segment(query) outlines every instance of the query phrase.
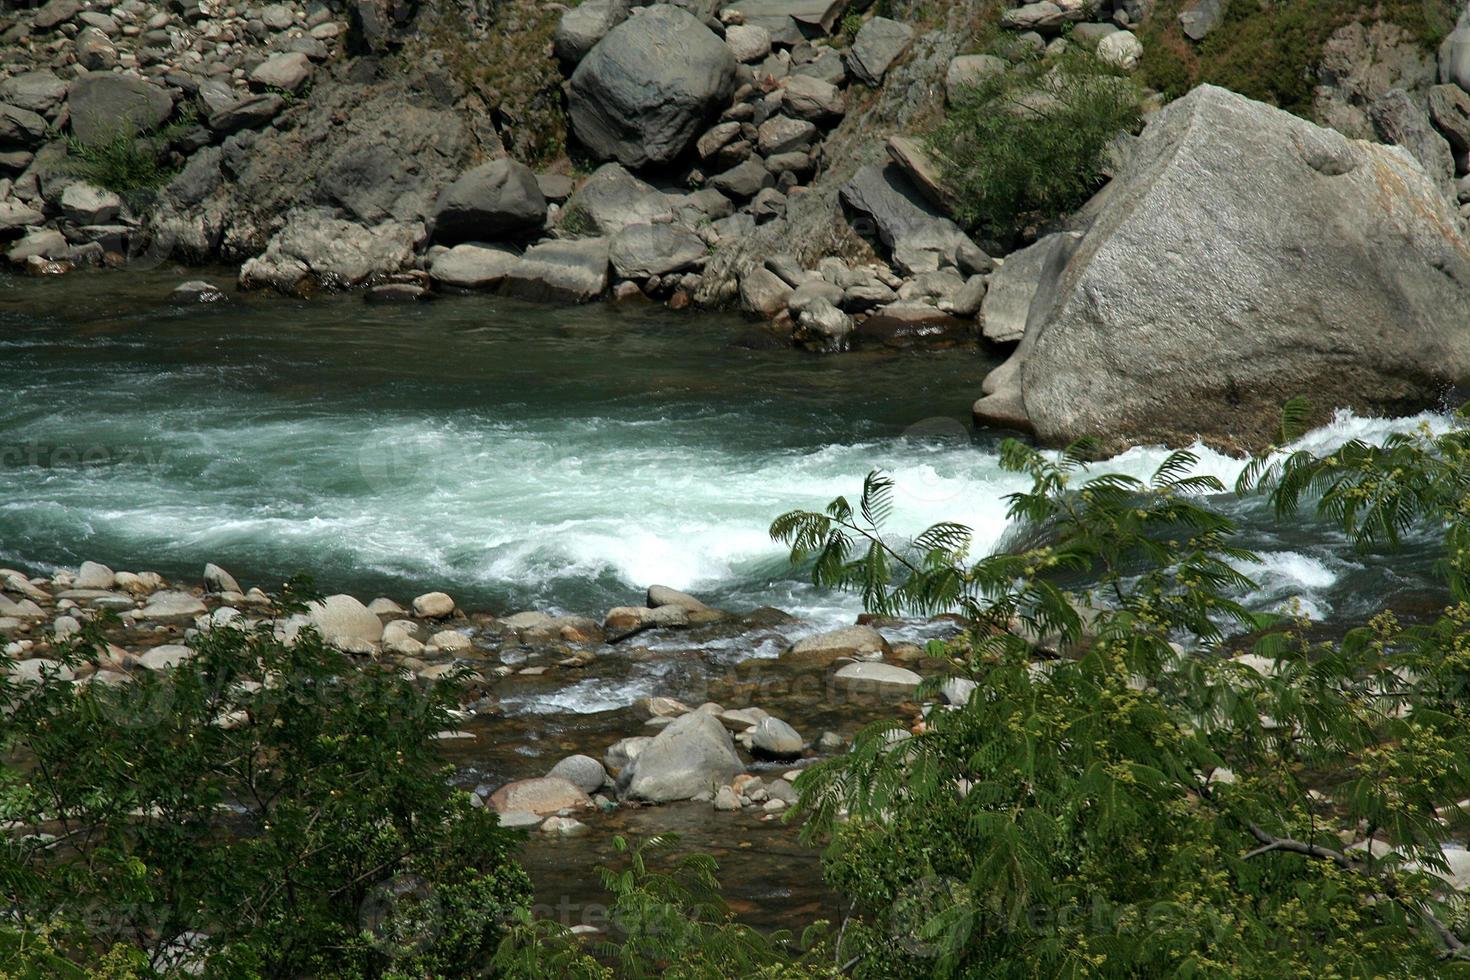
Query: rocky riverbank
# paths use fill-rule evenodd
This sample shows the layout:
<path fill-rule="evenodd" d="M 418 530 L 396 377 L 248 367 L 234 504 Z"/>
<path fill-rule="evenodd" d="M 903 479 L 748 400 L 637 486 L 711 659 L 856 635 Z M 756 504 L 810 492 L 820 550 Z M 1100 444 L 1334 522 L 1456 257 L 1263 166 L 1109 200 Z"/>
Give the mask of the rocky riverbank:
<path fill-rule="evenodd" d="M 564 836 L 582 834 L 615 809 L 691 801 L 718 811 L 746 811 L 752 820 L 774 820 L 796 800 L 790 783 L 804 764 L 845 750 L 853 733 L 870 721 L 900 715 L 921 726 L 926 704 L 965 699 L 968 685 L 951 679 L 927 699 L 915 693 L 922 677 L 939 667 L 914 640 L 953 634 L 954 623 L 868 622 L 820 633 L 774 608 L 730 614 L 675 590 L 653 585 L 640 605 L 610 609 L 601 619 L 526 611 L 500 616 L 461 610 L 446 592 L 426 592 L 403 605 L 381 596 L 367 603 L 339 593 L 312 605 L 306 615 L 278 616 L 266 592 L 242 588 L 226 570 L 209 564 L 197 584 L 170 583 L 154 572 L 120 572 L 91 561 L 75 569 L 40 578 L 0 568 L 0 634 L 13 678 L 35 678 L 54 673 L 75 684 L 127 684 L 143 672 L 163 673 L 194 655 L 190 643 L 202 630 L 266 626 L 287 642 L 308 625 L 333 646 L 363 658 L 388 663 L 424 684 L 448 679 L 461 690 L 460 728 L 439 733 L 448 754 L 472 772 L 492 771 L 498 778 L 466 785 L 508 825 Z M 507 724 L 533 742 L 542 734 L 544 715 L 589 686 L 621 700 L 623 706 L 595 712 L 586 737 L 604 741 L 540 769 L 514 770 L 519 753 L 498 751 Z M 94 618 L 105 623 L 106 651 L 98 662 L 72 669 L 57 659 L 58 647 Z"/>

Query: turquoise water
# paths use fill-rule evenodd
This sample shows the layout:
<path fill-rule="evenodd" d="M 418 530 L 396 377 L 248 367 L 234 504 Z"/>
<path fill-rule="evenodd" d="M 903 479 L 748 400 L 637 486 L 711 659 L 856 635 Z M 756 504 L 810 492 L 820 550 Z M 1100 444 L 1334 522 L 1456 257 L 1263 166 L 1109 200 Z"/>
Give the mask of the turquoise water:
<path fill-rule="evenodd" d="M 895 527 L 912 532 L 939 518 L 968 522 L 986 548 L 1005 530 L 1003 495 L 1023 485 L 996 465 L 998 434 L 973 431 L 968 410 L 994 358 L 974 349 L 817 356 L 761 344 L 753 326 L 737 316 L 674 313 L 648 305 L 557 309 L 486 297 L 445 298 L 422 306 L 373 306 L 353 296 L 301 301 L 234 294 L 226 305 L 178 308 L 166 302 L 181 270 L 0 281 L 0 563 L 42 571 L 88 559 L 195 579 L 206 560 L 223 564 L 246 584 L 269 585 L 306 570 L 328 589 L 404 599 L 431 588 L 449 590 L 465 606 L 499 612 L 535 607 L 593 613 L 635 600 L 653 582 L 688 589 L 735 609 L 774 604 L 819 623 L 850 622 L 858 606 L 850 598 L 815 593 L 787 564 L 765 528 L 782 511 L 856 493 L 869 468 L 887 467 L 900 484 Z M 1296 595 L 1320 613 L 1423 583 L 1423 561 L 1367 561 L 1311 528 L 1278 531 L 1254 507 L 1229 502 L 1252 527 L 1250 542 L 1269 552 L 1257 601 L 1268 605 Z M 1389 424 L 1345 418 L 1312 438 L 1323 442 L 1388 430 Z M 1148 473 L 1163 452 L 1142 448 L 1113 461 L 1116 468 Z M 1206 452 L 1203 466 L 1230 481 L 1240 462 Z"/>

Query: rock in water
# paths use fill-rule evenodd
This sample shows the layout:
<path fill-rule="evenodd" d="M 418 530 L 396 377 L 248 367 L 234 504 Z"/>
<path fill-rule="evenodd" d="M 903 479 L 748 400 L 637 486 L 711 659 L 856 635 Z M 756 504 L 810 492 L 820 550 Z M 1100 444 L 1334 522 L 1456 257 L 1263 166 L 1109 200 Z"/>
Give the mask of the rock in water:
<path fill-rule="evenodd" d="M 569 98 L 570 119 L 576 136 L 599 158 L 617 160 L 630 167 L 671 162 L 689 147 L 711 114 L 724 106 L 732 93 L 736 61 L 728 46 L 695 17 L 680 8 L 662 4 L 649 7 L 615 27 L 591 49 L 572 75 Z"/>
<path fill-rule="evenodd" d="M 502 786 L 489 797 L 488 804 L 498 812 L 528 812 L 540 815 L 553 814 L 564 808 L 590 806 L 590 801 L 585 793 L 571 782 L 558 776 L 548 776 L 515 781 Z"/>
<path fill-rule="evenodd" d="M 645 746 L 622 773 L 619 781 L 625 796 L 655 802 L 687 800 L 704 791 L 713 791 L 744 770 L 729 733 L 719 720 L 707 712 L 696 711 L 677 718 L 666 726 Z"/>
<path fill-rule="evenodd" d="M 1000 410 L 1018 398 L 1026 419 L 1042 441 L 1059 445 L 1090 435 L 1113 447 L 1134 440 L 1192 441 L 1197 436 L 1228 446 L 1259 448 L 1276 436 L 1282 403 L 1297 395 L 1308 395 L 1320 411 L 1342 406 L 1365 412 L 1406 413 L 1435 404 L 1449 385 L 1470 380 L 1470 249 L 1437 186 L 1402 148 L 1358 142 L 1220 88 L 1204 85 L 1160 112 L 1139 139 L 1132 159 L 1090 208 L 1097 215 L 1063 268 L 1039 288 L 1021 345 L 1000 372 L 1011 373 L 1015 385 L 976 402 L 981 421 L 1002 421 Z"/>

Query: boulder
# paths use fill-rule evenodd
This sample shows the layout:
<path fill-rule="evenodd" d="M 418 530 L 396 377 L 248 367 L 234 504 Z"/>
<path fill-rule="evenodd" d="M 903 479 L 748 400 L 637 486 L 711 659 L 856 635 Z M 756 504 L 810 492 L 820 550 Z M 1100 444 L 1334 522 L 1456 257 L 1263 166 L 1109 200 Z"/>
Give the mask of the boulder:
<path fill-rule="evenodd" d="M 712 187 L 735 198 L 743 199 L 752 197 L 764 188 L 774 186 L 775 178 L 763 163 L 756 159 L 748 159 L 743 162 L 715 176 L 710 182 Z"/>
<path fill-rule="evenodd" d="M 11 105 L 0 105 L 0 149 L 34 149 L 44 143 L 47 130 L 46 120 L 37 113 Z"/>
<path fill-rule="evenodd" d="M 791 286 L 774 273 L 764 267 L 756 267 L 748 272 L 740 281 L 740 295 L 742 307 L 767 319 L 773 318 L 786 309 L 793 290 Z"/>
<path fill-rule="evenodd" d="M 1117 31 L 1104 37 L 1098 42 L 1096 50 L 1098 59 L 1103 63 L 1130 72 L 1137 68 L 1144 52 L 1143 46 L 1139 39 L 1131 31 Z"/>
<path fill-rule="evenodd" d="M 7 260 L 16 265 L 24 264 L 33 257 L 45 259 L 61 259 L 66 257 L 70 249 L 70 245 L 62 234 L 53 228 L 28 228 L 22 237 L 5 252 Z"/>
<path fill-rule="evenodd" d="M 664 223 L 660 224 L 636 224 L 626 226 L 612 237 L 609 250 L 609 260 L 619 276 L 626 279 L 642 279 L 690 269 L 702 263 L 707 253 L 707 247 L 699 236 L 681 225 Z"/>
<path fill-rule="evenodd" d="M 476 167 L 463 174 L 440 194 L 433 218 L 433 237 L 436 242 L 451 245 L 467 242 L 483 242 L 536 231 L 544 224 L 547 206 L 534 173 L 526 166 L 510 158 L 502 158 Z"/>
<path fill-rule="evenodd" d="M 72 588 L 90 590 L 108 590 L 113 588 L 115 581 L 115 572 L 110 568 L 100 563 L 89 561 L 83 561 L 80 565 L 72 583 Z"/>
<path fill-rule="evenodd" d="M 841 199 L 847 207 L 866 216 L 854 222 L 854 229 L 866 237 L 875 237 L 891 250 L 894 262 L 905 274 L 913 275 L 948 267 L 960 268 L 967 273 L 984 270 L 971 267 L 983 254 L 960 228 L 929 202 L 897 164 L 889 163 L 885 165 L 872 164 L 862 167 L 839 191 Z"/>
<path fill-rule="evenodd" d="M 695 17 L 676 6 L 662 4 L 647 8 L 613 28 L 583 59 L 571 77 L 568 101 L 571 126 L 577 138 L 595 155 L 634 167 L 672 162 L 688 148 L 711 115 L 726 105 L 734 86 L 735 60 L 728 46 Z"/>
<path fill-rule="evenodd" d="M 84 8 L 80 0 L 48 0 L 35 14 L 32 20 L 32 25 L 39 30 L 49 30 L 72 19 Z"/>
<path fill-rule="evenodd" d="M 628 225 L 667 222 L 673 218 L 672 206 L 667 196 L 633 175 L 620 164 L 610 163 L 598 168 L 569 198 L 561 212 L 560 229 L 563 234 L 610 236 Z"/>
<path fill-rule="evenodd" d="M 9 232 L 42 224 L 44 220 L 44 213 L 18 201 L 10 200 L 0 200 L 0 232 Z"/>
<path fill-rule="evenodd" d="M 1199 437 L 1224 446 L 1259 449 L 1274 439 L 1284 401 L 1305 394 L 1320 412 L 1342 407 L 1368 414 L 1402 414 L 1438 404 L 1447 387 L 1470 380 L 1470 339 L 1463 312 L 1470 307 L 1470 247 L 1437 184 L 1400 148 L 1356 141 L 1218 87 L 1202 86 L 1155 115 L 1137 142 L 1132 158 L 1089 210 L 1095 217 L 1070 258 L 1037 292 L 1022 342 L 975 408 L 979 420 L 1002 425 L 1018 408 L 1043 442 L 1062 445 L 1089 435 L 1114 448 L 1141 440 L 1187 443 Z"/>
<path fill-rule="evenodd" d="M 243 130 L 260 128 L 271 122 L 285 107 L 285 99 L 277 93 L 269 92 L 233 102 L 211 113 L 207 119 L 207 126 L 219 135 L 228 135 Z"/>
<path fill-rule="evenodd" d="M 453 614 L 455 607 L 455 602 L 450 596 L 442 592 L 431 592 L 416 597 L 412 603 L 413 613 L 421 618 L 440 619 L 445 618 Z"/>
<path fill-rule="evenodd" d="M 48 69 L 18 73 L 0 83 L 0 103 L 41 114 L 47 113 L 61 103 L 68 91 L 68 84 Z"/>
<path fill-rule="evenodd" d="M 1399 88 L 1388 92 L 1370 107 L 1369 114 L 1378 135 L 1384 142 L 1404 147 L 1447 197 L 1453 197 L 1454 158 L 1449 143 L 1432 126 L 1428 115 L 1408 93 Z"/>
<path fill-rule="evenodd" d="M 955 201 L 944 187 L 939 164 L 930 155 L 927 149 L 917 139 L 896 135 L 888 138 L 885 147 L 891 160 L 903 170 L 911 182 L 930 203 L 947 214 L 952 214 L 957 210 Z"/>
<path fill-rule="evenodd" d="M 620 776 L 619 785 L 625 797 L 653 802 L 666 802 L 690 799 L 703 792 L 713 791 L 744 771 L 730 734 L 715 716 L 702 710 L 676 717 L 645 745 Z"/>
<path fill-rule="evenodd" d="M 1185 35 L 1192 40 L 1200 41 L 1210 34 L 1223 20 L 1229 0 L 1191 0 L 1178 16 L 1178 20 Z"/>
<path fill-rule="evenodd" d="M 310 77 L 312 70 L 310 60 L 306 54 L 298 52 L 285 52 L 273 55 L 256 66 L 249 76 L 251 83 L 261 87 L 295 94 Z"/>
<path fill-rule="evenodd" d="M 553 38 L 553 49 L 557 58 L 567 65 L 574 65 L 581 61 L 610 31 L 628 18 L 630 9 L 629 0 L 587 0 L 568 9 L 563 13 Z"/>
<path fill-rule="evenodd" d="M 597 792 L 607 780 L 607 773 L 601 762 L 588 756 L 579 754 L 567 757 L 558 762 L 548 773 L 548 777 L 565 779 L 586 794 Z"/>
<path fill-rule="evenodd" d="M 878 631 L 869 626 L 858 625 L 802 638 L 779 656 L 781 661 L 802 665 L 827 666 L 839 658 L 874 659 L 887 655 L 890 651 L 888 643 Z"/>
<path fill-rule="evenodd" d="M 119 136 L 152 131 L 162 125 L 173 112 L 173 100 L 164 88 L 137 77 L 101 72 L 89 72 L 71 83 L 67 98 L 72 134 L 84 144 L 104 143 Z"/>
<path fill-rule="evenodd" d="M 246 261 L 240 269 L 241 288 L 270 287 L 285 293 L 297 292 L 310 282 L 335 289 L 361 285 L 372 278 L 397 272 L 412 266 L 416 244 L 425 236 L 421 223 L 390 221 L 371 228 L 336 217 L 324 209 L 294 212 L 288 216 L 285 226 L 271 238 L 264 254 Z"/>
<path fill-rule="evenodd" d="M 952 105 L 963 96 L 965 90 L 973 87 L 993 76 L 1003 73 L 1009 69 L 1006 60 L 994 55 L 982 54 L 956 56 L 950 61 L 946 74 L 946 98 Z"/>
<path fill-rule="evenodd" d="M 770 30 L 758 24 L 737 24 L 726 28 L 725 40 L 736 60 L 743 63 L 759 62 L 771 53 L 772 39 Z"/>
<path fill-rule="evenodd" d="M 782 82 L 782 110 L 795 118 L 823 124 L 829 123 L 843 116 L 846 111 L 846 95 L 837 86 L 819 78 L 802 75 L 792 75 Z"/>
<path fill-rule="evenodd" d="M 646 595 L 646 603 L 649 608 L 658 608 L 670 606 L 680 608 L 688 612 L 703 612 L 710 608 L 703 602 L 691 595 L 662 585 L 653 585 L 648 588 Z"/>
<path fill-rule="evenodd" d="M 496 790 L 488 799 L 489 805 L 498 813 L 521 812 L 545 816 L 570 807 L 589 807 L 591 802 L 587 794 L 572 782 L 559 776 L 546 776 L 510 782 Z"/>
<path fill-rule="evenodd" d="M 113 221 L 118 215 L 122 206 L 122 200 L 116 193 L 95 187 L 82 181 L 78 181 L 68 185 L 62 192 L 59 203 L 66 219 L 77 225 L 101 225 Z"/>
<path fill-rule="evenodd" d="M 210 563 L 205 566 L 202 577 L 207 592 L 214 593 L 222 593 L 226 592 L 243 594 L 243 591 L 234 577 L 224 569 L 217 565 Z"/>
<path fill-rule="evenodd" d="M 767 717 L 758 722 L 751 737 L 751 749 L 754 754 L 768 758 L 781 759 L 797 758 L 801 755 L 804 745 L 803 739 L 797 731 L 784 721 L 773 717 Z"/>
<path fill-rule="evenodd" d="M 1005 261 L 991 276 L 981 308 L 982 335 L 995 343 L 1012 343 L 1020 341 L 1025 331 L 1033 300 L 1046 272 L 1060 248 L 1066 249 L 1074 245 L 1078 236 L 1073 233 L 1061 232 L 1045 236 L 1033 244 L 1006 257 Z"/>
<path fill-rule="evenodd" d="M 551 240 L 532 246 L 510 269 L 500 289 L 507 294 L 537 301 L 582 303 L 599 297 L 607 290 L 609 275 L 609 241 L 605 238 L 576 240 Z"/>
<path fill-rule="evenodd" d="M 914 36 L 914 30 L 906 24 L 884 17 L 873 17 L 859 29 L 846 56 L 846 63 L 849 71 L 857 80 L 874 87 L 880 85 L 889 68 L 907 49 Z"/>
<path fill-rule="evenodd" d="M 1429 92 L 1429 110 L 1432 121 L 1448 142 L 1453 152 L 1463 155 L 1470 151 L 1470 93 L 1456 85 L 1435 85 Z"/>
<path fill-rule="evenodd" d="M 837 670 L 834 676 L 835 680 L 847 686 L 863 690 L 870 690 L 885 696 L 910 696 L 923 679 L 918 674 L 907 669 L 884 663 L 860 662 L 847 664 Z"/>
<path fill-rule="evenodd" d="M 349 595 L 337 594 L 309 604 L 305 620 L 316 629 L 325 643 L 344 651 L 354 653 L 372 653 L 383 636 L 383 625 L 380 619 L 355 598 Z"/>
<path fill-rule="evenodd" d="M 515 252 L 499 246 L 476 244 L 460 244 L 439 254 L 432 261 L 429 271 L 432 281 L 447 286 L 464 289 L 485 289 L 499 287 L 520 258 Z"/>
<path fill-rule="evenodd" d="M 619 774 L 633 762 L 647 745 L 653 741 L 653 736 L 636 736 L 622 739 L 610 746 L 605 753 L 603 762 L 608 771 Z"/>

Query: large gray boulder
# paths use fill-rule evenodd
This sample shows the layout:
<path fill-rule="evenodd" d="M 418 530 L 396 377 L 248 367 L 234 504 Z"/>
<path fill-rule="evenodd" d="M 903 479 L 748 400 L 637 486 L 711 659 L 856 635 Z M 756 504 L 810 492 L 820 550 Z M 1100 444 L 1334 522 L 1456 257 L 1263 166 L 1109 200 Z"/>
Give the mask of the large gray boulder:
<path fill-rule="evenodd" d="M 1070 244 L 1073 240 L 1072 233 L 1063 232 L 1045 236 L 1033 244 L 1008 256 L 1003 264 L 992 274 L 981 308 L 982 333 L 985 338 L 998 343 L 1019 342 L 1023 337 L 1032 304 L 1047 268 L 1058 247 Z"/>
<path fill-rule="evenodd" d="M 570 119 L 575 136 L 599 158 L 617 160 L 631 168 L 671 162 L 689 147 L 711 115 L 726 105 L 733 89 L 736 62 L 729 48 L 697 18 L 677 7 L 661 4 L 643 10 L 611 30 L 581 61 L 571 79 L 569 94 Z"/>
<path fill-rule="evenodd" d="M 501 288 L 504 293 L 526 299 L 545 302 L 587 302 L 601 296 L 608 287 L 609 243 L 605 238 L 575 240 L 551 240 L 532 246 L 508 271 Z"/>
<path fill-rule="evenodd" d="M 655 802 L 667 802 L 690 799 L 702 792 L 728 784 L 733 777 L 744 771 L 744 766 L 736 753 L 730 733 L 714 715 L 702 710 L 680 716 L 663 728 L 638 754 L 620 774 L 619 785 L 624 797 Z"/>
<path fill-rule="evenodd" d="M 106 142 L 119 136 L 147 132 L 161 126 L 172 113 L 173 100 L 164 88 L 140 78 L 103 72 L 91 72 L 72 81 L 68 94 L 71 127 L 74 137 L 86 144 Z"/>
<path fill-rule="evenodd" d="M 1450 197 L 1453 193 L 1454 161 L 1450 145 L 1434 128 L 1426 111 L 1404 91 L 1395 89 L 1388 92 L 1370 107 L 1369 115 L 1378 134 L 1384 142 L 1403 147 L 1439 185 L 1442 193 Z"/>
<path fill-rule="evenodd" d="M 670 223 L 628 225 L 612 237 L 610 248 L 610 262 L 619 276 L 626 279 L 642 279 L 690 269 L 702 263 L 707 253 L 707 248 L 700 237 L 683 226 Z"/>
<path fill-rule="evenodd" d="M 667 222 L 673 219 L 673 207 L 667 196 L 632 174 L 620 164 L 608 163 L 598 168 L 568 199 L 561 212 L 560 229 L 563 234 L 602 236 L 613 235 L 628 225 Z"/>
<path fill-rule="evenodd" d="M 871 164 L 860 169 L 840 190 L 840 198 L 847 207 L 863 216 L 853 222 L 853 228 L 866 237 L 876 237 L 891 250 L 894 263 L 905 274 L 916 275 L 944 268 L 958 268 L 965 272 L 984 271 L 989 264 L 988 258 L 953 221 L 943 215 L 920 191 L 895 162 L 884 165 Z"/>
<path fill-rule="evenodd" d="M 545 221 L 547 206 L 534 173 L 527 166 L 509 158 L 502 158 L 478 166 L 464 173 L 441 193 L 434 213 L 433 236 L 435 241 L 450 245 L 474 241 L 489 241 L 539 230 Z"/>
<path fill-rule="evenodd" d="M 1089 229 L 1038 288 L 1022 342 L 975 408 L 981 422 L 1014 424 L 1017 414 L 1045 443 L 1062 444 L 1089 435 L 1114 448 L 1140 440 L 1190 441 L 1199 436 L 1225 447 L 1260 448 L 1275 436 L 1283 402 L 1304 394 L 1322 411 L 1342 406 L 1364 412 L 1403 413 L 1436 404 L 1450 385 L 1470 380 L 1470 247 L 1438 186 L 1403 149 L 1356 141 L 1223 89 L 1204 85 L 1156 115 L 1137 142 L 1132 158 L 1089 210 L 1095 217 Z"/>
<path fill-rule="evenodd" d="M 318 285 L 331 289 L 349 288 L 407 268 L 412 264 L 417 243 L 425 236 L 422 223 L 390 221 L 369 227 L 335 217 L 323 209 L 293 212 L 280 232 L 271 238 L 264 253 L 243 263 L 239 277 L 241 288 L 269 287 L 285 293 L 296 293 L 307 287 Z"/>

